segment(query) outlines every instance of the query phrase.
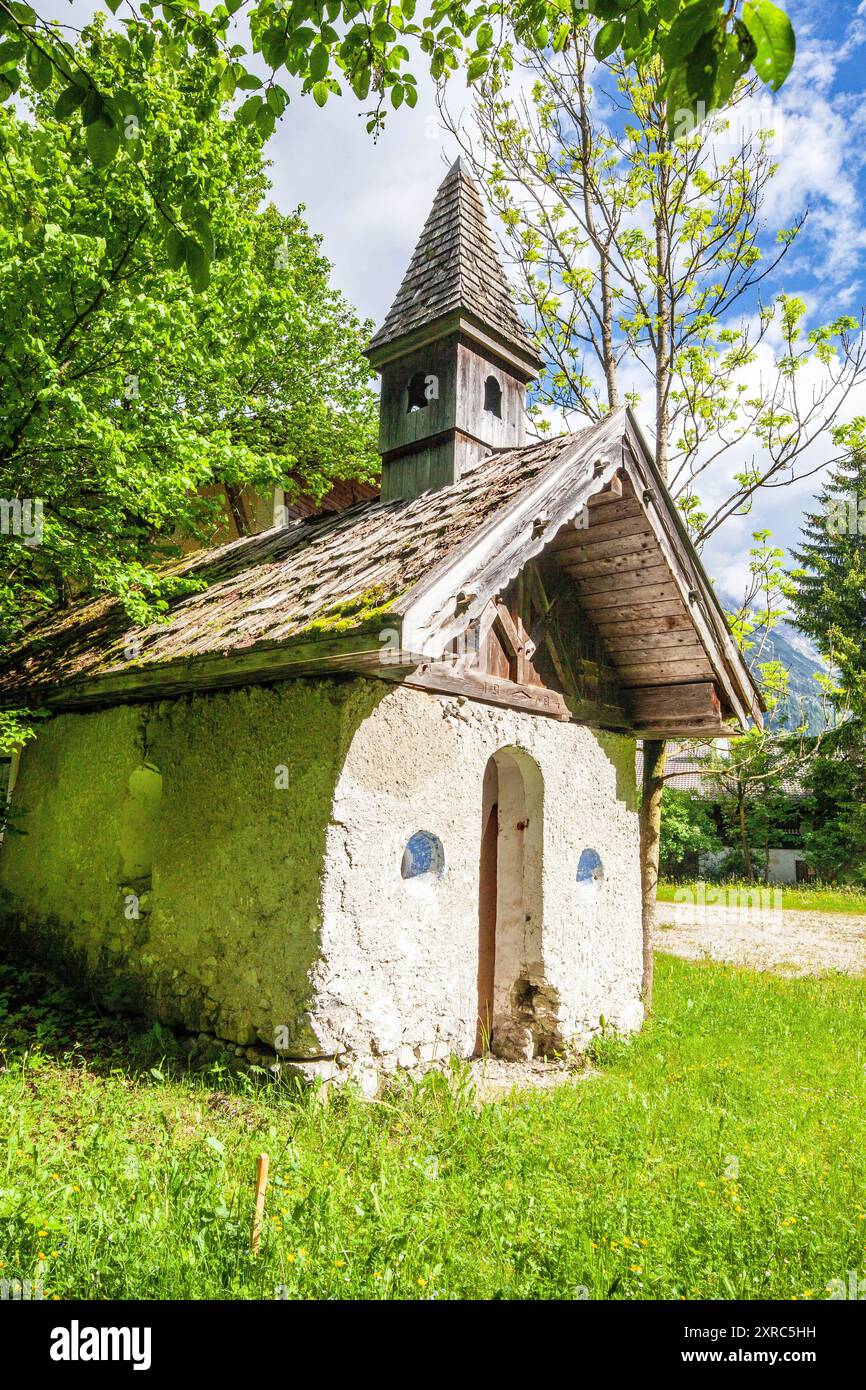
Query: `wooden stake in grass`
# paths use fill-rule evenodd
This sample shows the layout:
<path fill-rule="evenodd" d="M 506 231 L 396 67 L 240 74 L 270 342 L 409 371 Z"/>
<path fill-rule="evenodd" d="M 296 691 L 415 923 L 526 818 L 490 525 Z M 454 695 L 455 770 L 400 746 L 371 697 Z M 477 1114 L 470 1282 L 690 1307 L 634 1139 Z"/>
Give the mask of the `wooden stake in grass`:
<path fill-rule="evenodd" d="M 264 1212 L 266 1190 L 268 1181 L 269 1157 L 267 1153 L 262 1153 L 258 1156 L 256 1172 L 254 1213 L 253 1213 L 251 1237 L 251 1249 L 253 1254 L 257 1254 L 259 1249 L 262 1223 Z"/>

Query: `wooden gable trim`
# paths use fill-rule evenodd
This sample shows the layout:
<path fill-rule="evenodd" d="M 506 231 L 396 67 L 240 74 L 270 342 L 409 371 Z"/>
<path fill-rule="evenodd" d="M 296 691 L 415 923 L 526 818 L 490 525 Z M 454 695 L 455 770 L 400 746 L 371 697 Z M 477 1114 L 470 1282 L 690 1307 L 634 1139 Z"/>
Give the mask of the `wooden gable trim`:
<path fill-rule="evenodd" d="M 539 555 L 556 532 L 581 510 L 590 496 L 611 479 L 622 463 L 622 421 L 617 411 L 608 418 L 590 440 L 577 440 L 561 461 L 542 472 L 536 485 L 521 492 L 510 507 L 469 539 L 409 592 L 400 607 L 407 645 L 436 659 L 465 626 L 467 613 L 455 606 L 455 593 L 472 594 L 467 617 L 476 618 L 489 600 L 502 592 L 531 559 Z M 580 468 L 582 456 L 597 460 L 595 473 Z"/>
<path fill-rule="evenodd" d="M 587 440 L 579 438 L 563 459 L 542 473 L 536 485 L 518 496 L 515 503 L 412 589 L 401 608 L 409 646 L 436 659 L 463 627 L 543 551 L 556 534 L 588 508 L 597 513 L 586 539 L 591 564 L 611 558 L 605 553 L 607 543 L 617 543 L 621 554 L 646 553 L 646 569 L 624 623 L 620 614 L 611 626 L 620 637 L 630 630 L 640 637 L 646 622 L 663 616 L 666 629 L 695 634 L 727 707 L 745 727 L 751 718 L 760 725 L 762 703 L 733 641 L 710 584 L 661 481 L 629 409 L 613 412 Z M 598 584 L 593 616 L 601 638 L 606 638 L 605 611 L 619 605 L 608 581 Z M 618 484 L 622 469 L 637 493 L 632 512 Z M 676 659 L 668 649 L 657 673 L 677 677 Z M 633 520 L 644 519 L 649 540 L 633 536 Z M 652 677 L 654 667 L 639 663 L 631 675 Z M 687 683 L 695 662 L 683 657 L 682 682 Z M 618 503 L 611 524 L 604 521 L 605 502 Z M 470 596 L 468 607 L 454 605 L 457 591 Z M 597 580 L 616 571 L 603 566 Z M 604 543 L 605 551 L 589 549 Z"/>
<path fill-rule="evenodd" d="M 670 557 L 671 570 L 676 578 L 687 577 L 687 586 L 681 582 L 694 621 L 724 692 L 736 697 L 730 700 L 731 708 L 745 728 L 751 719 L 762 728 L 764 705 L 732 636 L 718 598 L 687 533 L 684 522 L 670 498 L 658 473 L 650 450 L 631 411 L 626 411 L 628 449 L 625 454 L 624 465 L 629 473 L 633 467 L 636 473 L 635 481 L 650 493 L 646 513 L 664 553 Z"/>

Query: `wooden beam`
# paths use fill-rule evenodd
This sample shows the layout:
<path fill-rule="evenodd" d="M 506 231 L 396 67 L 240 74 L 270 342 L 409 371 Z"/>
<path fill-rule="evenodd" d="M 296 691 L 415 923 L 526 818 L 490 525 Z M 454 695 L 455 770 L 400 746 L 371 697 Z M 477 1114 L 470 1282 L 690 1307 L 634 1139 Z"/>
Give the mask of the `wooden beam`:
<path fill-rule="evenodd" d="M 521 643 L 519 635 L 511 614 L 506 605 L 501 599 L 495 600 L 496 620 L 501 631 L 501 635 L 512 656 L 517 659 L 520 651 Z"/>
<path fill-rule="evenodd" d="M 680 684 L 705 680 L 713 680 L 714 670 L 704 654 L 701 660 L 689 658 L 618 665 L 617 669 L 620 683 L 632 687 L 640 687 L 651 684 Z"/>
<path fill-rule="evenodd" d="M 694 625 L 679 599 L 674 603 L 645 608 L 640 605 L 627 609 L 620 616 L 612 609 L 595 626 L 606 642 L 608 636 L 648 635 L 678 631 L 694 632 Z"/>
<path fill-rule="evenodd" d="M 666 660 L 675 650 L 687 654 L 703 654 L 703 647 L 692 628 L 684 630 L 658 633 L 624 634 L 613 633 L 605 639 L 605 649 L 617 660 L 624 660 L 629 653 L 651 656 L 656 653 L 663 653 Z"/>
<path fill-rule="evenodd" d="M 565 698 L 559 693 L 543 687 L 527 685 L 473 671 L 458 672 L 448 663 L 423 664 L 401 679 L 402 684 L 436 693 L 456 694 L 485 702 L 525 710 L 564 721 L 570 720 L 572 715 Z"/>
<path fill-rule="evenodd" d="M 663 687 L 649 686 L 630 689 L 626 697 L 629 710 L 637 724 L 652 722 L 657 726 L 686 717 L 703 717 L 719 720 L 721 716 L 721 703 L 714 685 L 711 681 L 675 685 Z"/>
<path fill-rule="evenodd" d="M 14 691 L 8 698 L 0 695 L 0 708 L 11 703 L 17 708 L 28 704 L 56 709 L 84 709 L 109 704 L 170 697 L 198 691 L 267 683 L 300 676 L 354 672 L 398 678 L 400 673 L 415 668 L 419 656 L 400 651 L 400 619 L 383 617 L 383 628 L 394 632 L 394 644 L 380 643 L 378 631 L 263 645 L 229 653 L 215 652 L 188 656 L 163 663 L 131 662 L 128 671 L 113 670 L 56 686 Z"/>
<path fill-rule="evenodd" d="M 695 718 L 691 721 L 679 723 L 675 721 L 660 725 L 635 726 L 635 736 L 641 739 L 692 739 L 698 737 L 703 739 L 726 738 L 736 738 L 740 731 L 724 723 Z"/>
<path fill-rule="evenodd" d="M 620 593 L 624 590 L 670 583 L 670 571 L 664 561 L 641 569 L 633 569 L 628 565 L 618 572 L 610 572 L 597 576 L 584 576 L 577 572 L 574 577 L 579 582 L 581 595 L 587 598 L 614 592 Z"/>
<path fill-rule="evenodd" d="M 646 521 L 646 517 L 640 505 L 636 503 L 634 513 L 623 514 L 619 511 L 615 520 L 606 520 L 602 522 L 592 521 L 590 525 L 582 528 L 570 523 L 559 532 L 551 544 L 552 551 L 558 555 L 560 551 L 567 550 L 573 546 L 604 541 L 639 534 L 653 534 Z"/>
<path fill-rule="evenodd" d="M 655 604 L 674 604 L 682 610 L 684 606 L 676 585 L 671 580 L 665 582 L 648 585 L 638 591 L 641 601 L 639 607 L 645 611 Z M 634 603 L 634 596 L 631 591 L 623 592 L 616 588 L 606 592 L 592 595 L 592 605 L 587 604 L 590 620 L 594 622 L 604 621 L 604 618 L 594 616 L 601 610 L 620 608 L 631 608 Z"/>
<path fill-rule="evenodd" d="M 558 552 L 555 558 L 558 564 L 579 564 L 606 559 L 615 560 L 619 555 L 640 554 L 649 554 L 658 557 L 658 547 L 651 532 L 641 532 L 597 542 L 591 540 L 589 531 L 574 533 L 587 538 L 584 543 L 578 542 L 567 551 Z"/>
<path fill-rule="evenodd" d="M 648 550 L 610 556 L 604 553 L 605 547 L 600 547 L 597 559 L 569 560 L 563 563 L 562 568 L 566 573 L 582 582 L 587 579 L 606 576 L 617 576 L 628 573 L 641 573 L 661 567 L 657 552 Z"/>

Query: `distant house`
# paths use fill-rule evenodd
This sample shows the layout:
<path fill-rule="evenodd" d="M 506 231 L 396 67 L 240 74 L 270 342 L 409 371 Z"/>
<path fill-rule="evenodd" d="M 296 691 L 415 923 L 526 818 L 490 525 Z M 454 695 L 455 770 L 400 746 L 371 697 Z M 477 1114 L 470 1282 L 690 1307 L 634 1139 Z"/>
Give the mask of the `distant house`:
<path fill-rule="evenodd" d="M 725 848 L 716 852 L 690 856 L 680 867 L 681 876 L 715 874 L 736 849 L 734 805 L 719 781 L 706 775 L 706 760 L 688 751 L 672 751 L 668 758 L 666 773 L 668 788 L 685 792 L 705 803 Z M 806 793 L 796 778 L 783 781 L 781 796 L 774 799 L 777 804 L 769 832 L 768 846 L 755 847 L 756 869 L 768 882 L 793 884 L 806 881 L 814 875 L 804 856 L 803 846 L 805 825 L 803 815 Z"/>
<path fill-rule="evenodd" d="M 475 185 L 458 161 L 442 183 L 399 293 L 368 354 L 381 375 L 382 496 L 278 526 L 183 560 L 180 571 L 208 585 L 177 602 L 167 622 L 136 631 L 113 600 L 90 602 L 34 631 L 1 673 L 5 706 L 38 705 L 54 712 L 23 751 L 14 796 L 25 835 L 9 837 L 0 856 L 5 934 L 86 974 L 103 999 L 240 1046 L 274 1047 L 307 1075 L 358 1074 L 373 1088 L 380 1072 L 491 1048 L 504 1057 L 527 1057 L 587 1041 L 603 1018 L 629 1030 L 641 1022 L 641 902 L 634 749 L 640 737 L 718 737 L 761 717 L 761 703 L 703 569 L 630 412 L 623 409 L 576 433 L 534 444 L 524 441 L 525 390 L 542 365 L 513 304 Z"/>

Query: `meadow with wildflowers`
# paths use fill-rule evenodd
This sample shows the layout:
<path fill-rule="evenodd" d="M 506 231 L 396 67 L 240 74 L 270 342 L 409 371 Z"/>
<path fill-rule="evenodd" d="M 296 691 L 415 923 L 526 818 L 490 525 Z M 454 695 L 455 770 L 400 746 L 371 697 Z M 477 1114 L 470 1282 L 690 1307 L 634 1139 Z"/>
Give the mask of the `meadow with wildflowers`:
<path fill-rule="evenodd" d="M 203 1075 L 183 1071 L 168 1033 L 97 1015 L 42 973 L 5 966 L 0 971 L 0 1157 L 0 1281 L 30 1281 L 47 1298 L 221 1299 L 563 1299 L 826 1298 L 836 1282 L 866 1276 L 866 989 L 862 980 L 836 976 L 794 979 L 660 957 L 654 1018 L 631 1041 L 603 1035 L 575 1079 L 548 1091 L 517 1091 L 490 1104 L 478 1104 L 466 1068 L 397 1083 L 374 1104 L 345 1090 L 323 1099 L 256 1074 L 239 1077 L 218 1066 Z M 249 1253 L 255 1157 L 270 1153 L 270 1180 L 260 1252 Z"/>

